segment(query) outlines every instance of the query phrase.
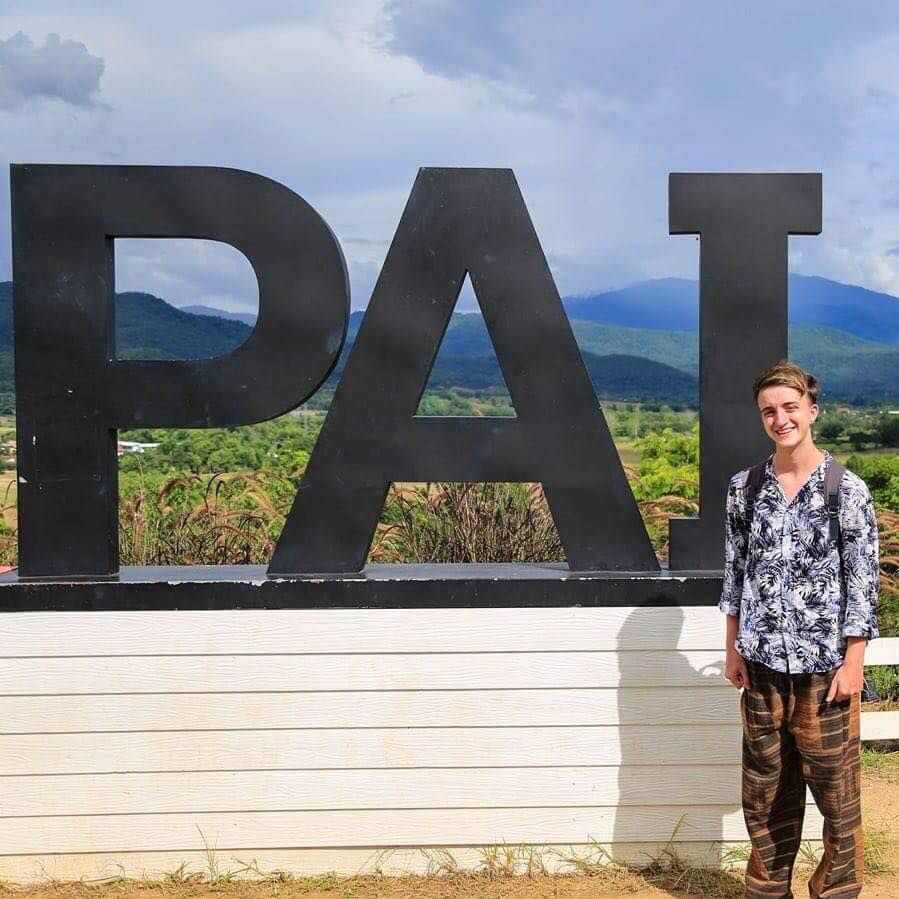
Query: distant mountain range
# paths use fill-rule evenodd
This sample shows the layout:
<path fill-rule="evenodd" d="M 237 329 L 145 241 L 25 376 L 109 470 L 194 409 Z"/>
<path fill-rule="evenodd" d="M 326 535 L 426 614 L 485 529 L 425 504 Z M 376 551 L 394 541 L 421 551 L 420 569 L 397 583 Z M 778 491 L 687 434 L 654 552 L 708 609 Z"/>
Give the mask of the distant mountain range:
<path fill-rule="evenodd" d="M 698 398 L 698 288 L 696 282 L 683 279 L 659 279 L 592 296 L 570 297 L 563 301 L 598 396 L 603 399 L 695 405 Z M 825 400 L 899 402 L 899 299 L 819 277 L 790 276 L 789 357 L 822 377 Z M 205 358 L 226 352 L 246 340 L 256 318 L 200 305 L 178 309 L 152 294 L 132 293 L 117 294 L 117 344 L 121 358 Z M 428 384 L 432 387 L 459 387 L 475 390 L 502 390 L 505 386 L 482 316 L 476 313 L 453 315 Z M 11 283 L 0 281 L 0 411 L 9 411 L 12 398 L 12 334 Z M 329 384 L 335 384 L 364 315 L 357 310 L 350 317 L 347 345 Z"/>
<path fill-rule="evenodd" d="M 819 325 L 847 332 L 866 339 L 888 344 L 899 344 L 899 304 L 896 297 L 819 277 L 794 274 L 789 277 L 788 323 L 793 324 Z M 632 327 L 662 330 L 698 331 L 698 281 L 669 278 L 641 282 L 622 289 L 593 295 L 565 298 L 564 303 L 570 318 Z"/>
<path fill-rule="evenodd" d="M 688 279 L 666 278 L 640 282 L 621 289 L 590 295 L 565 297 L 562 301 L 570 319 L 631 328 L 665 331 L 698 332 L 699 318 L 698 281 Z M 899 344 L 899 304 L 896 297 L 819 277 L 794 274 L 789 276 L 788 324 L 822 325 L 880 343 Z M 236 318 L 250 325 L 255 324 L 255 315 L 231 313 L 205 306 L 182 307 L 184 311 L 227 318 Z M 361 318 L 362 312 L 353 315 Z"/>

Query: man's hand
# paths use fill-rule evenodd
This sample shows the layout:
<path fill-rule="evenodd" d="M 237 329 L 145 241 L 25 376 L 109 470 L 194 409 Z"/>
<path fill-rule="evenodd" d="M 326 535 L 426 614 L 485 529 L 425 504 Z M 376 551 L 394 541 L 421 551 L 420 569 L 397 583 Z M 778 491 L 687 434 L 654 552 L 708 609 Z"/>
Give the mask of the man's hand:
<path fill-rule="evenodd" d="M 743 687 L 747 689 L 751 688 L 750 680 L 748 670 L 745 659 L 739 653 L 735 648 L 728 648 L 726 655 L 725 677 L 734 687 L 739 688 Z"/>
<path fill-rule="evenodd" d="M 843 664 L 836 671 L 833 678 L 825 701 L 829 703 L 842 701 L 861 691 L 864 683 L 864 650 L 867 642 L 865 638 L 849 637 L 847 641 L 847 648 Z"/>
<path fill-rule="evenodd" d="M 853 695 L 861 692 L 863 685 L 863 666 L 854 664 L 844 663 L 836 672 L 833 678 L 825 702 L 838 702 L 849 698 Z"/>

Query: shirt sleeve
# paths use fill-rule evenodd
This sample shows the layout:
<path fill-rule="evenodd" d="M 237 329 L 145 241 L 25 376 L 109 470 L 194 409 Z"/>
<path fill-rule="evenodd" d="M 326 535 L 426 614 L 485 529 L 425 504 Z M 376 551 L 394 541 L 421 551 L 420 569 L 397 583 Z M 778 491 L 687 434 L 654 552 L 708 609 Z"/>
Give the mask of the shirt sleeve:
<path fill-rule="evenodd" d="M 725 519 L 725 558 L 723 587 L 718 607 L 724 613 L 731 615 L 739 615 L 745 570 L 746 540 L 743 529 L 742 517 L 738 495 L 737 480 L 736 475 L 729 483 L 726 500 Z"/>
<path fill-rule="evenodd" d="M 846 588 L 846 605 L 842 633 L 844 637 L 857 636 L 873 639 L 879 636 L 877 618 L 880 589 L 879 540 L 875 506 L 868 487 L 862 482 L 859 489 L 849 491 L 841 500 L 840 517 L 842 544 L 842 559 Z"/>

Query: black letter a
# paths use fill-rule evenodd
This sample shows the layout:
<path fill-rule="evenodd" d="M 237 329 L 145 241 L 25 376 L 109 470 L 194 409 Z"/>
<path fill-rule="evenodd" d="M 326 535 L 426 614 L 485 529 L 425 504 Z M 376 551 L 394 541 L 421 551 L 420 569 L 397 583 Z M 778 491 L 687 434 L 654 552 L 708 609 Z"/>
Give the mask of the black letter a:
<path fill-rule="evenodd" d="M 501 169 L 424 169 L 419 173 L 269 570 L 271 576 L 362 571 L 390 482 L 403 481 L 487 481 L 542 482 L 571 570 L 656 571 L 660 568 L 512 171 Z M 415 413 L 467 271 L 470 275 L 518 418 L 418 418 Z"/>

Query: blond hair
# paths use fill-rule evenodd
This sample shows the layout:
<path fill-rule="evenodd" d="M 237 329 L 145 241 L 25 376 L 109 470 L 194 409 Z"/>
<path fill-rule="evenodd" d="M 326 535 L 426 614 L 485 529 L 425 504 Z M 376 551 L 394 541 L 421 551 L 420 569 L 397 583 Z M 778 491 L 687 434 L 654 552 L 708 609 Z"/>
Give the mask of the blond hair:
<path fill-rule="evenodd" d="M 771 386 L 787 386 L 797 389 L 801 395 L 808 394 L 811 405 L 817 404 L 819 392 L 819 384 L 816 378 L 797 365 L 785 359 L 782 359 L 758 375 L 753 384 L 753 398 L 757 401 L 759 393 L 764 389 Z"/>

